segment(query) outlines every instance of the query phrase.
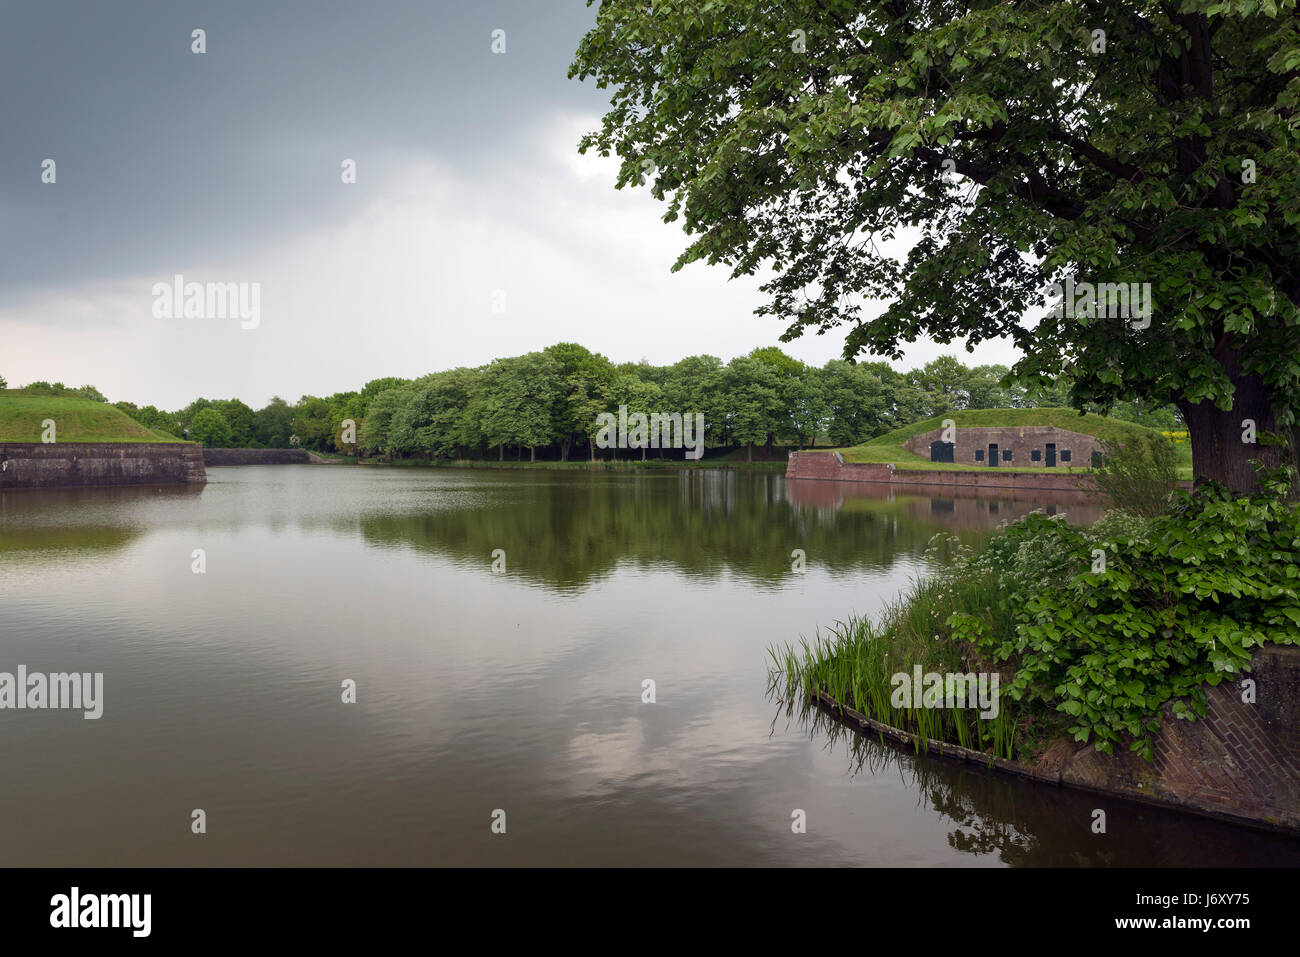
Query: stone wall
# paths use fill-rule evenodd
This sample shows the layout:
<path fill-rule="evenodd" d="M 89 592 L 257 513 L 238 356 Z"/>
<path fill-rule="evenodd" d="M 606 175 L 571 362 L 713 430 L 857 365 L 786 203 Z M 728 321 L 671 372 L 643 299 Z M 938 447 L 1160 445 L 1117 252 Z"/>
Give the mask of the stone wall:
<path fill-rule="evenodd" d="M 1049 443 L 1056 445 L 1056 467 L 1089 468 L 1093 451 L 1101 451 L 1100 441 L 1093 436 L 1050 426 L 1028 426 L 1024 427 L 989 428 L 979 427 L 954 429 L 954 463 L 986 468 L 990 466 L 988 451 L 990 445 L 997 444 L 998 456 L 996 467 L 1048 467 L 1046 448 Z M 931 456 L 931 444 L 942 439 L 942 429 L 935 429 L 909 438 L 902 447 L 928 460 Z M 1062 460 L 1061 451 L 1069 451 L 1070 460 Z M 983 453 L 983 461 L 977 461 L 974 454 L 978 451 Z M 1033 461 L 1031 452 L 1039 451 L 1039 461 Z M 1003 460 L 1006 451 L 1013 453 L 1010 461 Z"/>
<path fill-rule="evenodd" d="M 0 490 L 98 486 L 191 484 L 200 485 L 207 481 L 201 447 L 191 443 L 0 443 Z"/>
<path fill-rule="evenodd" d="M 258 449 L 236 448 L 204 448 L 203 453 L 204 464 L 210 467 L 275 464 L 303 464 L 312 461 L 309 451 L 302 449 Z"/>

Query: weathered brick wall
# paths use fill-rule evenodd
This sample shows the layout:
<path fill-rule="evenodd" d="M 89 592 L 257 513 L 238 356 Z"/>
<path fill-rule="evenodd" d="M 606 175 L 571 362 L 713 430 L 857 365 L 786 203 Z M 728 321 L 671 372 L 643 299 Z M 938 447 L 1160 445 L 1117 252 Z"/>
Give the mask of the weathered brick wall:
<path fill-rule="evenodd" d="M 257 449 L 235 448 L 204 448 L 203 453 L 204 464 L 208 466 L 229 466 L 267 464 L 298 464 L 311 462 L 311 457 L 306 449 Z"/>
<path fill-rule="evenodd" d="M 206 477 L 201 447 L 191 443 L 0 443 L 0 489 L 45 488 L 155 484 L 204 484 Z"/>
<path fill-rule="evenodd" d="M 844 463 L 838 452 L 791 452 L 787 461 L 787 478 L 807 478 L 843 481 L 876 482 L 889 482 L 895 470 L 891 464 Z"/>
<path fill-rule="evenodd" d="M 997 467 L 1046 467 L 1046 445 L 1053 442 L 1057 449 L 1057 466 L 1087 468 L 1090 464 L 1092 451 L 1101 451 L 1099 441 L 1093 436 L 1048 426 L 1028 426 L 1022 427 L 988 428 L 978 427 L 954 429 L 954 463 L 988 468 L 987 451 L 990 444 L 998 445 L 999 459 Z M 942 430 L 935 429 L 910 438 L 902 444 L 908 450 L 928 460 L 931 453 L 931 443 L 942 439 Z M 1068 450 L 1072 453 L 1070 462 L 1061 462 L 1060 455 L 1061 450 Z M 976 463 L 974 456 L 977 449 L 985 452 L 985 462 Z M 1009 449 L 1013 452 L 1011 462 L 1002 461 L 1002 453 Z M 1030 452 L 1035 449 L 1041 451 L 1040 461 L 1032 461 Z"/>
<path fill-rule="evenodd" d="M 1058 772 L 1063 783 L 1218 815 L 1228 815 L 1272 825 L 1300 829 L 1300 646 L 1272 646 L 1255 651 L 1251 672 L 1207 689 L 1208 715 L 1194 722 L 1176 719 L 1166 707 L 1152 763 L 1125 752 L 1109 758 L 1096 752 L 1091 744 L 1046 752 L 1035 767 Z M 1242 678 L 1255 681 L 1255 703 L 1243 702 Z"/>

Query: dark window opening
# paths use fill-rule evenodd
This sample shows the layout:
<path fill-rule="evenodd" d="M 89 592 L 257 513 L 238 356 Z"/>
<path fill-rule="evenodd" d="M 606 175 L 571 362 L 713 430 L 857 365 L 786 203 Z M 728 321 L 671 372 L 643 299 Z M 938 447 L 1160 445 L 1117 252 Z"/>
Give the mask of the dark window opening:
<path fill-rule="evenodd" d="M 975 450 L 975 461 L 980 461 L 981 463 L 984 459 L 984 450 Z"/>
<path fill-rule="evenodd" d="M 1042 451 L 1039 449 L 1032 449 L 1031 452 L 1031 461 L 1038 462 L 1042 460 Z"/>
<path fill-rule="evenodd" d="M 1012 461 L 1012 450 L 1003 450 L 1002 455 L 1003 461 L 1009 462 Z"/>
<path fill-rule="evenodd" d="M 1062 462 L 1067 462 L 1071 461 L 1071 451 L 1067 449 L 1060 450 L 1060 457 Z"/>
<path fill-rule="evenodd" d="M 1101 452 L 1097 451 L 1093 451 L 1091 454 L 1091 467 L 1097 469 L 1101 468 L 1103 463 L 1103 456 Z"/>

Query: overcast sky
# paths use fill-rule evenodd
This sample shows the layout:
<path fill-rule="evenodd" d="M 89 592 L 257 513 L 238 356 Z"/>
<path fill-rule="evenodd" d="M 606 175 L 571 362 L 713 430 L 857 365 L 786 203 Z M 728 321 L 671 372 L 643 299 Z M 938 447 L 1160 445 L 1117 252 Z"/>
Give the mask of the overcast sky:
<path fill-rule="evenodd" d="M 687 239 L 644 189 L 613 190 L 614 162 L 576 154 L 579 135 L 596 126 L 608 98 L 593 86 L 565 78 L 578 41 L 595 17 L 583 0 L 377 0 L 368 4 L 327 0 L 197 3 L 181 0 L 45 1 L 0 6 L 0 372 L 13 387 L 38 379 L 96 385 L 110 397 L 176 409 L 199 395 L 250 402 L 355 389 L 376 376 L 420 374 L 575 340 L 617 361 L 670 362 L 698 352 L 728 358 L 777 342 L 785 323 L 751 315 L 763 298 L 752 281 L 730 281 L 726 270 L 697 264 L 675 275 L 668 270 Z M 260 320 L 254 329 L 237 318 L 156 316 L 154 286 L 179 274 L 189 283 L 260 283 Z M 989 343 L 970 356 L 958 347 L 916 344 L 902 365 L 910 368 L 945 352 L 970 362 L 1011 362 L 1010 345 Z M 844 336 L 827 334 L 784 345 L 790 354 L 818 364 L 841 354 Z M 356 161 L 357 183 L 342 183 L 342 162 Z M 191 53 L 195 28 L 205 30 L 206 53 Z M 506 53 L 491 51 L 496 29 L 505 30 Z M 41 182 L 46 159 L 55 160 L 55 183 Z"/>

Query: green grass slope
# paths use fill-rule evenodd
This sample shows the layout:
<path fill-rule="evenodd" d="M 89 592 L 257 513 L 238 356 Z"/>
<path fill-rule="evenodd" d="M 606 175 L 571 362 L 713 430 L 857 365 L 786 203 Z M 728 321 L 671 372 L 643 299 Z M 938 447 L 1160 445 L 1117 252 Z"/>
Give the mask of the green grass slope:
<path fill-rule="evenodd" d="M 901 443 L 914 436 L 941 427 L 944 419 L 952 419 L 958 428 L 1051 426 L 1093 436 L 1105 442 L 1121 441 L 1125 435 L 1150 431 L 1142 426 L 1090 413 L 1082 416 L 1075 410 L 1063 408 L 1035 408 L 1031 409 L 984 409 L 945 413 L 881 435 L 861 445 L 831 450 L 840 452 L 846 463 L 891 463 L 901 469 L 970 470 L 985 467 L 975 463 L 935 463 L 904 448 Z M 1007 470 L 1020 472 L 1083 473 L 1091 471 L 1088 467 L 1058 466 L 1053 468 L 1016 466 Z M 1189 477 L 1191 469 L 1191 446 L 1184 441 L 1177 444 L 1180 477 Z"/>
<path fill-rule="evenodd" d="M 139 443 L 162 442 L 172 443 L 182 441 L 173 436 L 147 429 L 110 404 L 75 397 L 26 395 L 20 390 L 0 390 L 0 442 L 42 442 L 43 420 L 52 419 L 55 424 L 55 438 L 58 443 L 73 442 L 122 442 Z"/>

